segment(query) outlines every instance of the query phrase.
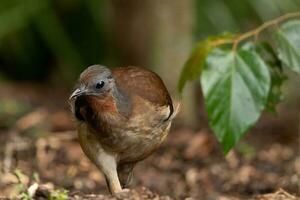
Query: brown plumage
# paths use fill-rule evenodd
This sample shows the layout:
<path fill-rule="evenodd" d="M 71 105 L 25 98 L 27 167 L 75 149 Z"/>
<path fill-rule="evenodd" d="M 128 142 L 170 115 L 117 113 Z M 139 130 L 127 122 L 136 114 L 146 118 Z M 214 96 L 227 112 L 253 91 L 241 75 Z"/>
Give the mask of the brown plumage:
<path fill-rule="evenodd" d="M 172 100 L 163 82 L 159 76 L 151 71 L 135 67 L 124 67 L 122 68 L 117 68 L 112 70 L 113 77 L 115 78 L 118 87 L 124 90 L 132 95 L 138 95 L 154 104 L 161 106 L 169 105 L 171 110 L 172 115 L 173 109 Z"/>
<path fill-rule="evenodd" d="M 172 100 L 165 86 L 159 76 L 153 72 L 148 70 L 136 67 L 128 67 L 118 68 L 111 70 L 105 67 L 96 65 L 88 68 L 80 75 L 78 87 L 70 97 L 73 112 L 78 122 L 77 125 L 79 140 L 83 150 L 90 159 L 101 169 L 105 176 L 110 190 L 113 193 L 122 191 L 120 180 L 122 185 L 126 185 L 130 179 L 134 165 L 139 161 L 147 157 L 156 149 L 157 149 L 168 133 L 171 123 L 177 111 L 174 113 Z"/>

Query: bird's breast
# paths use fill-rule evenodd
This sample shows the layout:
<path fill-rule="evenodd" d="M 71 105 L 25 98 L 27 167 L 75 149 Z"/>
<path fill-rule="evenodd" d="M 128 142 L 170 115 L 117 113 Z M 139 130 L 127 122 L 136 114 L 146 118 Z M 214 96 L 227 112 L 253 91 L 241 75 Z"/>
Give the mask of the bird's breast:
<path fill-rule="evenodd" d="M 140 160 L 148 156 L 152 152 L 160 145 L 167 135 L 172 121 L 166 121 L 170 113 L 170 108 L 167 106 L 156 106 L 149 102 L 144 100 L 138 96 L 133 98 L 133 104 L 134 106 L 130 118 L 123 120 L 119 120 L 118 123 L 113 122 L 114 120 L 111 121 L 112 125 L 111 137 L 102 140 L 103 144 L 110 147 L 114 151 L 120 153 L 120 159 L 128 161 L 129 160 L 135 161 Z"/>
<path fill-rule="evenodd" d="M 156 106 L 149 102 L 137 96 L 133 98 L 133 108 L 132 113 L 129 118 L 125 118 L 117 112 L 115 104 L 108 103 L 97 99 L 89 99 L 88 106 L 94 110 L 93 116 L 83 123 L 87 125 L 84 127 L 85 131 L 81 130 L 82 134 L 93 135 L 92 138 L 96 138 L 97 142 L 107 151 L 118 154 L 121 161 L 137 161 L 146 157 L 157 148 L 166 137 L 172 121 L 164 121 L 170 115 L 170 108 L 167 106 Z M 85 139 L 89 137 L 83 137 L 81 144 L 81 146 L 85 146 L 91 140 Z"/>

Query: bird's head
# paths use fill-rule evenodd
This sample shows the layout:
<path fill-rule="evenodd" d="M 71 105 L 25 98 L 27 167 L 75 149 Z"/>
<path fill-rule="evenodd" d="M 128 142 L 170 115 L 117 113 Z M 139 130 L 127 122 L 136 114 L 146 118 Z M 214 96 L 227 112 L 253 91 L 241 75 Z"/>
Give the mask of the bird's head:
<path fill-rule="evenodd" d="M 78 83 L 74 91 L 70 96 L 70 100 L 77 100 L 75 99 L 81 96 L 95 96 L 99 97 L 104 96 L 111 92 L 116 88 L 114 79 L 112 75 L 110 70 L 106 67 L 98 65 L 94 65 L 89 67 L 81 73 Z"/>
<path fill-rule="evenodd" d="M 80 121 L 88 120 L 86 118 L 91 118 L 94 114 L 103 111 L 104 108 L 107 109 L 114 107 L 114 97 L 118 93 L 116 87 L 115 81 L 110 70 L 106 67 L 98 65 L 94 65 L 89 67 L 81 73 L 79 79 L 73 92 L 69 98 L 70 102 L 71 110 L 75 115 L 76 118 Z"/>

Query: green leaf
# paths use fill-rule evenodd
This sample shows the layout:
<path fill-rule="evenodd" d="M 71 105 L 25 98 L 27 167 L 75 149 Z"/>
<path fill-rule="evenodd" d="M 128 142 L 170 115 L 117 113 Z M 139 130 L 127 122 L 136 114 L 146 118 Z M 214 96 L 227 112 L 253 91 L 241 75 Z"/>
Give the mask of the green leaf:
<path fill-rule="evenodd" d="M 178 87 L 179 92 L 182 93 L 183 89 L 185 85 L 188 80 L 194 80 L 200 76 L 205 60 L 212 47 L 211 48 L 211 44 L 209 39 L 199 43 L 194 50 L 193 50 L 191 55 L 186 62 L 180 76 Z"/>
<path fill-rule="evenodd" d="M 258 52 L 268 65 L 271 76 L 271 85 L 265 110 L 271 113 L 276 114 L 277 114 L 276 108 L 277 104 L 281 102 L 283 99 L 283 95 L 282 88 L 283 84 L 287 78 L 287 76 L 285 75 L 283 70 L 282 63 L 278 57 L 272 46 L 267 42 L 264 41 L 257 44 L 255 50 Z"/>
<path fill-rule="evenodd" d="M 287 22 L 281 26 L 279 30 L 277 31 L 275 35 L 275 39 L 277 40 L 278 48 L 278 55 L 286 67 L 288 67 L 292 70 L 298 73 L 300 73 L 300 21 L 298 20 L 293 20 L 288 22 Z"/>
<path fill-rule="evenodd" d="M 222 143 L 224 152 L 227 153 L 239 140 L 245 133 L 258 119 L 265 107 L 267 100 L 271 83 L 270 73 L 267 65 L 258 54 L 253 51 L 241 49 L 236 52 L 217 48 L 210 53 L 207 59 L 206 64 L 203 70 L 201 78 L 201 83 L 205 101 L 206 110 L 208 114 L 209 121 L 212 128 L 219 141 Z"/>
<path fill-rule="evenodd" d="M 224 33 L 222 34 L 217 36 L 213 36 L 206 39 L 198 43 L 197 45 L 186 62 L 181 73 L 178 85 L 178 90 L 181 94 L 187 81 L 192 80 L 194 80 L 200 77 L 203 67 L 205 63 L 205 60 L 208 54 L 210 53 L 214 46 L 214 42 L 222 40 L 227 40 L 231 39 L 235 36 L 234 35 L 230 33 Z"/>

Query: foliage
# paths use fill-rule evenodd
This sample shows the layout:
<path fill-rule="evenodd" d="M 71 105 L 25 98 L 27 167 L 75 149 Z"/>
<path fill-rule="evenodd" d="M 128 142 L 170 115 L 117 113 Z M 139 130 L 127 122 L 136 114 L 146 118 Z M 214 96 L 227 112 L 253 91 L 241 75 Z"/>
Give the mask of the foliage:
<path fill-rule="evenodd" d="M 49 198 L 49 200 L 67 200 L 68 198 L 68 191 L 66 190 L 55 190 L 51 192 Z"/>
<path fill-rule="evenodd" d="M 26 179 L 23 177 L 26 177 L 26 175 L 22 173 L 22 171 L 18 169 L 17 168 L 14 172 L 14 174 L 16 177 L 18 181 L 17 187 L 18 189 L 18 191 L 22 192 L 26 190 L 26 186 L 23 182 L 23 179 Z"/>
<path fill-rule="evenodd" d="M 282 64 L 276 53 L 272 47 L 268 42 L 264 41 L 257 43 L 256 45 L 252 45 L 252 48 L 258 52 L 268 65 L 270 71 L 271 77 L 271 86 L 268 97 L 267 103 L 265 109 L 269 112 L 276 114 L 276 105 L 283 100 L 282 87 L 282 86 L 284 82 L 287 78 L 283 71 Z"/>
<path fill-rule="evenodd" d="M 275 106 L 282 99 L 281 86 L 286 78 L 284 74 L 283 68 L 288 68 L 300 74 L 300 20 L 291 20 L 278 27 L 280 23 L 284 22 L 289 19 L 300 17 L 300 13 L 291 13 L 265 23 L 256 29 L 234 37 L 228 38 L 217 37 L 212 40 L 207 39 L 199 43 L 201 48 L 197 47 L 184 66 L 178 86 L 180 93 L 187 80 L 193 79 L 197 76 L 201 80 L 201 84 L 205 101 L 205 105 L 211 127 L 216 136 L 223 147 L 224 152 L 227 153 L 256 122 L 264 110 L 275 112 Z M 270 41 L 259 41 L 258 36 L 270 27 L 277 27 L 274 39 L 277 44 L 276 48 L 272 46 Z M 255 38 L 255 42 L 243 42 L 253 37 Z"/>
<path fill-rule="evenodd" d="M 215 37 L 211 37 L 203 41 L 200 41 L 196 46 L 188 60 L 186 62 L 182 71 L 182 74 L 179 81 L 178 88 L 178 89 L 181 93 L 183 89 L 186 81 L 191 80 L 193 80 L 199 77 L 203 69 L 205 59 L 210 52 L 216 44 L 217 42 L 221 40 L 222 41 L 227 39 L 229 40 L 233 38 L 233 34 L 224 34 Z"/>
<path fill-rule="evenodd" d="M 101 1 L 90 0 L 86 1 L 70 1 L 30 0 L 24 1 L 20 0 L 0 1 L 0 63 L 4 72 L 17 79 L 22 80 L 42 80 L 52 72 L 55 65 L 56 67 L 56 75 L 55 80 L 63 81 L 68 84 L 72 83 L 84 66 L 93 63 L 97 63 L 107 57 L 106 53 L 108 48 L 103 48 L 103 31 L 102 22 L 103 18 L 102 13 L 103 6 Z M 79 14 L 69 15 L 69 12 L 79 12 Z M 95 7 L 98 11 L 98 14 L 95 13 Z"/>
<path fill-rule="evenodd" d="M 198 78 L 202 71 L 205 59 L 211 50 L 212 48 L 211 43 L 212 42 L 208 39 L 199 43 L 196 47 L 191 54 L 190 58 L 187 60 L 182 71 L 182 74 L 179 81 L 178 88 L 178 89 L 181 93 L 183 89 L 186 81 L 191 80 Z"/>
<path fill-rule="evenodd" d="M 294 12 L 299 11 L 300 7 L 300 1 L 298 0 L 239 0 L 217 0 L 213 1 L 209 0 L 196 0 L 195 4 L 197 11 L 195 14 L 197 26 L 195 28 L 195 36 L 198 38 L 204 38 L 208 35 L 215 35 L 219 34 L 225 30 L 235 33 L 236 32 L 243 32 L 247 30 L 251 27 L 256 24 L 260 24 L 271 19 L 278 17 L 286 13 Z"/>
<path fill-rule="evenodd" d="M 26 180 L 28 181 L 28 177 L 21 171 L 22 170 L 16 169 L 14 173 L 18 181 L 18 182 L 16 185 L 18 193 L 19 193 L 18 198 L 24 200 L 33 200 L 36 192 L 39 187 L 39 185 L 37 182 L 39 182 L 39 175 L 36 173 L 34 173 L 32 178 L 35 182 L 35 183 L 28 187 L 28 182 L 26 184 Z M 68 198 L 68 191 L 64 189 L 57 189 L 55 190 L 50 190 L 49 193 L 48 199 L 51 200 L 67 200 Z"/>
<path fill-rule="evenodd" d="M 32 198 L 27 190 L 27 186 L 24 182 L 24 178 L 25 179 L 28 177 L 24 174 L 23 174 L 21 170 L 17 169 L 16 169 L 14 173 L 14 174 L 16 177 L 18 181 L 18 183 L 16 185 L 19 195 L 19 199 L 26 200 L 33 200 L 33 198 Z"/>
<path fill-rule="evenodd" d="M 298 73 L 300 73 L 300 39 L 299 35 L 300 31 L 300 21 L 298 20 L 293 20 L 282 25 L 275 35 L 276 35 L 276 40 L 278 44 L 278 49 L 279 55 L 278 55 L 286 67 L 288 67 L 292 70 Z"/>
<path fill-rule="evenodd" d="M 201 83 L 205 100 L 205 104 L 208 114 L 211 126 L 217 136 L 218 140 L 223 144 L 224 151 L 228 152 L 231 148 L 258 118 L 265 105 L 268 95 L 270 83 L 270 76 L 267 65 L 265 63 L 256 52 L 242 49 L 235 52 L 230 50 L 223 50 L 216 48 L 209 56 L 205 67 L 201 77 Z"/>

